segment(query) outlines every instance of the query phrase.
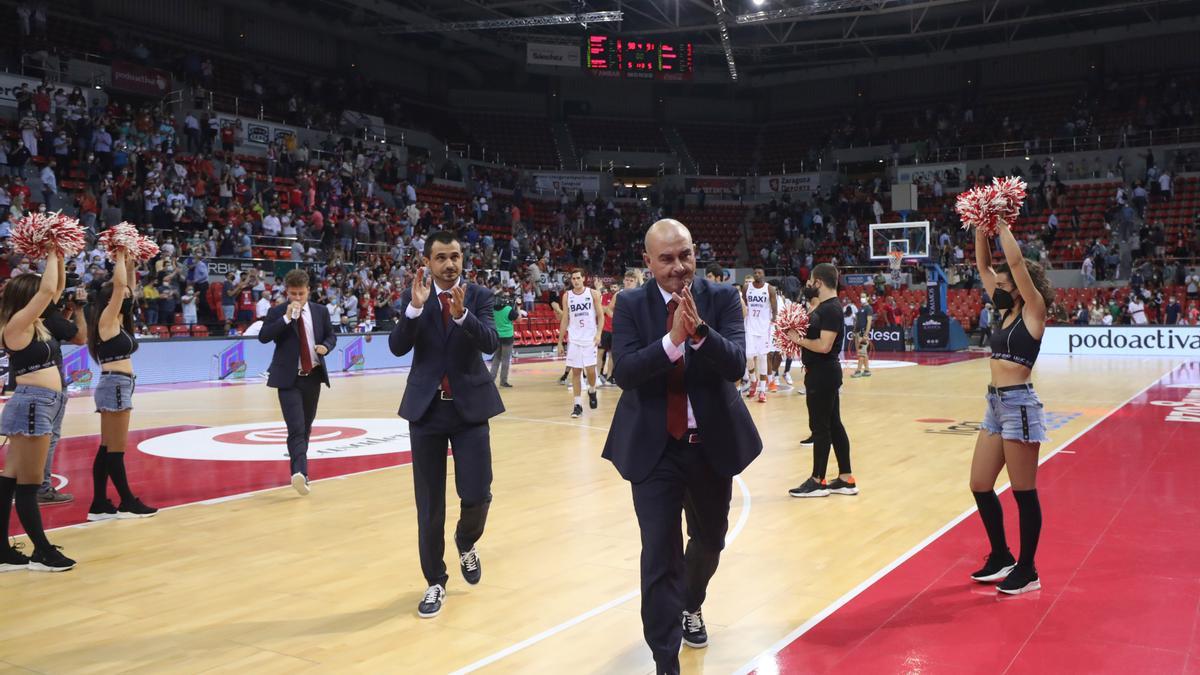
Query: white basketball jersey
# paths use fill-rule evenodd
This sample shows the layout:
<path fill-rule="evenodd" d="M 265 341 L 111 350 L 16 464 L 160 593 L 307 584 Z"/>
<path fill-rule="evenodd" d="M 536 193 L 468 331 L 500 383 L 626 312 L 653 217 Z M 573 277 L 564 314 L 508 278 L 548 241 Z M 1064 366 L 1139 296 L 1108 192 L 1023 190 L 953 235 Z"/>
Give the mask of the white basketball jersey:
<path fill-rule="evenodd" d="M 585 289 L 583 293 L 578 295 L 571 291 L 567 293 L 568 312 L 570 317 L 568 330 L 569 340 L 573 343 L 581 344 L 592 343 L 597 333 L 597 329 L 594 300 L 590 289 Z"/>
<path fill-rule="evenodd" d="M 764 285 L 760 290 L 752 284 L 747 287 L 746 296 L 747 307 L 746 332 L 756 335 L 766 335 L 770 333 L 771 320 L 770 289 L 769 285 Z"/>

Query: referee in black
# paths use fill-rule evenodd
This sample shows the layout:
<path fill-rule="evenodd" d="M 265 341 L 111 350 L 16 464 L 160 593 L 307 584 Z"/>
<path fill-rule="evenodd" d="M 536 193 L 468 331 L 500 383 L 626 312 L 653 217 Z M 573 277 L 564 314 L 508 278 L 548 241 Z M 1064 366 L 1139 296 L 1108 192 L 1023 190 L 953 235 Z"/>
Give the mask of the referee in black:
<path fill-rule="evenodd" d="M 792 333 L 788 336 L 802 348 L 801 360 L 805 368 L 805 382 L 807 406 L 813 449 L 813 473 L 803 484 L 788 491 L 791 496 L 800 498 L 825 497 L 831 494 L 856 495 L 858 490 L 851 471 L 849 438 L 840 417 L 840 388 L 842 384 L 842 371 L 840 357 L 845 337 L 845 327 L 837 291 L 839 273 L 837 267 L 829 263 L 821 263 L 814 267 L 804 292 L 805 300 L 817 299 L 818 305 L 811 314 L 809 328 L 805 337 Z M 839 476 L 828 484 L 825 478 L 831 445 L 837 457 Z"/>

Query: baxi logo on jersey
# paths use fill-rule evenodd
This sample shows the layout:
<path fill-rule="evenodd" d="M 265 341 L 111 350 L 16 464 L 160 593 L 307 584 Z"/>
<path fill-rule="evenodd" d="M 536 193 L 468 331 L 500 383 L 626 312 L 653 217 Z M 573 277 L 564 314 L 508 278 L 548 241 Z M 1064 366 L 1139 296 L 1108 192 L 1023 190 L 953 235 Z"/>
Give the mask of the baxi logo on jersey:
<path fill-rule="evenodd" d="M 588 311 L 592 309 L 591 303 L 587 303 L 577 304 L 571 303 L 569 311 L 573 313 L 582 312 Z"/>

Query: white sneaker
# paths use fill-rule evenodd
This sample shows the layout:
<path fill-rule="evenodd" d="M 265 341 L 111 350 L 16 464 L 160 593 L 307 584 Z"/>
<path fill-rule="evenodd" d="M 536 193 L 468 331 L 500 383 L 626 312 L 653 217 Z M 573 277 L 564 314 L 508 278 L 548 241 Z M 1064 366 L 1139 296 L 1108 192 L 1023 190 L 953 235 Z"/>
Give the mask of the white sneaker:
<path fill-rule="evenodd" d="M 307 478 L 301 473 L 294 473 L 291 478 L 291 484 L 298 494 L 302 496 L 307 496 L 311 490 Z"/>
<path fill-rule="evenodd" d="M 790 374 L 791 373 L 785 373 L 783 377 L 784 382 L 789 385 L 794 385 L 793 380 Z"/>

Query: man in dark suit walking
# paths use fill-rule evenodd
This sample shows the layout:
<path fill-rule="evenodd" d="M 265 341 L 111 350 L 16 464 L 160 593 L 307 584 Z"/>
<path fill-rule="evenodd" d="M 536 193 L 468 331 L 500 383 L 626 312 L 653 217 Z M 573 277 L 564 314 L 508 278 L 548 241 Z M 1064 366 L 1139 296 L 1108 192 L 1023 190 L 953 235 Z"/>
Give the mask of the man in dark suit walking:
<path fill-rule="evenodd" d="M 692 648 L 706 647 L 708 639 L 701 608 L 725 543 L 733 477 L 743 471 L 762 450 L 760 437 L 735 385 L 745 368 L 745 334 L 739 291 L 695 277 L 695 251 L 689 230 L 676 220 L 659 220 L 646 233 L 644 260 L 655 279 L 638 288 L 617 295 L 613 324 L 614 377 L 622 391 L 603 454 L 630 483 L 641 534 L 641 612 L 644 634 L 660 673 L 678 673 L 680 640 Z M 685 513 L 689 540 L 685 552 L 681 538 L 680 511 Z"/>
<path fill-rule="evenodd" d="M 293 269 L 283 277 L 289 303 L 271 308 L 265 318 L 258 337 L 263 344 L 274 342 L 275 347 L 269 372 L 268 386 L 277 389 L 283 416 L 288 429 L 287 444 L 290 460 L 291 484 L 300 495 L 309 495 L 307 454 L 311 430 L 316 414 L 321 385 L 330 386 L 324 358 L 336 345 L 336 337 L 327 308 L 319 303 L 309 302 L 309 275 L 302 269 Z"/>
<path fill-rule="evenodd" d="M 438 616 L 445 600 L 448 577 L 444 557 L 445 496 L 447 444 L 452 447 L 461 512 L 454 537 L 463 576 L 470 585 L 480 582 L 481 567 L 475 544 L 482 536 L 491 500 L 492 471 L 488 420 L 505 410 L 482 355 L 496 352 L 499 342 L 493 315 L 492 291 L 461 279 L 463 259 L 461 246 L 453 232 L 441 231 L 429 234 L 425 242 L 423 267 L 401 299 L 403 308 L 389 337 L 390 350 L 399 357 L 413 350 L 414 356 L 398 415 L 409 421 L 421 567 L 429 587 L 417 609 L 421 618 Z"/>

